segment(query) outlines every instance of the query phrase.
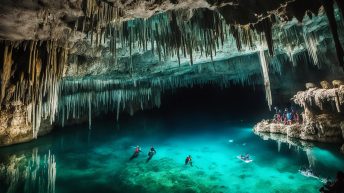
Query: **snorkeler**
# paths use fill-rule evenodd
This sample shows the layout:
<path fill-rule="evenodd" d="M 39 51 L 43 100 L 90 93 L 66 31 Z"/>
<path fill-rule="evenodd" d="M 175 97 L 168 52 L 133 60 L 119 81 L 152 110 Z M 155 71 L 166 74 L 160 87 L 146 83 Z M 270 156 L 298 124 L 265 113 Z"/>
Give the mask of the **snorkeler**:
<path fill-rule="evenodd" d="M 146 163 L 149 162 L 156 153 L 156 151 L 154 147 L 152 146 L 151 145 L 150 151 L 148 153 L 148 157 L 146 161 Z"/>
<path fill-rule="evenodd" d="M 241 159 L 245 161 L 245 160 L 249 160 L 250 158 L 249 154 L 246 154 L 245 156 L 241 154 L 240 157 Z"/>
<path fill-rule="evenodd" d="M 190 154 L 186 159 L 185 161 L 185 165 L 190 164 L 191 167 L 192 165 L 192 159 Z"/>
<path fill-rule="evenodd" d="M 131 160 L 138 157 L 138 156 L 141 151 L 141 150 L 140 146 L 137 145 L 135 149 L 134 153 L 130 158 L 129 160 Z"/>

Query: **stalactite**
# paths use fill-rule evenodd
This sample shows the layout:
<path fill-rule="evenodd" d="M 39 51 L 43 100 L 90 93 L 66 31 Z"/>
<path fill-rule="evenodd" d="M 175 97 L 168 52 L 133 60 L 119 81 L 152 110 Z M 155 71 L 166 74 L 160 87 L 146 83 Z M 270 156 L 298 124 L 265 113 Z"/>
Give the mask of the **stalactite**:
<path fill-rule="evenodd" d="M 268 103 L 269 108 L 271 111 L 272 102 L 272 98 L 270 82 L 268 67 L 268 63 L 266 58 L 263 45 L 262 44 L 259 50 L 259 57 L 262 69 L 263 75 L 264 83 L 266 94 L 266 99 Z"/>
<path fill-rule="evenodd" d="M 32 130 L 33 138 L 37 138 L 42 118 L 47 119 L 49 116 L 51 123 L 54 122 L 55 114 L 57 112 L 58 96 L 59 94 L 58 85 L 63 73 L 64 65 L 67 59 L 67 52 L 63 49 L 58 49 L 55 42 L 51 41 L 26 41 L 18 43 L 10 44 L 5 46 L 4 61 L 2 78 L 8 78 L 15 73 L 20 77 L 13 78 L 13 85 L 15 85 L 15 90 L 13 96 L 14 100 L 19 102 L 26 106 L 27 106 L 27 117 L 26 121 L 28 125 L 31 124 Z M 19 52 L 28 52 L 27 59 L 27 67 L 24 67 L 11 70 L 12 60 L 12 50 L 14 49 Z M 1 89 L 6 89 L 7 80 L 2 80 Z M 25 48 L 29 45 L 29 49 Z M 16 47 L 11 46 L 16 44 Z"/>
<path fill-rule="evenodd" d="M 319 59 L 318 59 L 317 46 L 318 45 L 317 40 L 315 36 L 311 31 L 311 33 L 307 33 L 307 32 L 305 29 L 303 34 L 306 46 L 306 48 L 315 65 L 317 65 L 320 69 L 321 65 Z"/>
<path fill-rule="evenodd" d="M 88 118 L 89 122 L 88 120 L 89 124 L 89 129 L 91 129 L 92 114 L 92 110 L 90 109 L 92 109 L 92 105 L 91 100 L 92 100 L 91 93 L 89 93 L 88 98 Z"/>
<path fill-rule="evenodd" d="M 309 148 L 307 148 L 306 151 L 306 155 L 309 163 L 309 167 L 313 167 L 311 168 L 315 167 L 315 158 L 313 154 L 311 149 Z"/>
<path fill-rule="evenodd" d="M 1 105 L 6 93 L 6 88 L 11 75 L 11 70 L 13 62 L 12 59 L 12 45 L 6 45 L 4 51 L 4 56 L 3 67 L 1 77 L 1 88 L 0 105 L 0 111 L 1 109 Z"/>
<path fill-rule="evenodd" d="M 337 25 L 334 13 L 334 9 L 333 4 L 334 4 L 333 0 L 321 0 L 322 3 L 324 7 L 327 17 L 329 21 L 330 28 L 332 33 L 336 49 L 338 60 L 340 65 L 344 68 L 344 51 L 340 42 L 338 32 Z"/>

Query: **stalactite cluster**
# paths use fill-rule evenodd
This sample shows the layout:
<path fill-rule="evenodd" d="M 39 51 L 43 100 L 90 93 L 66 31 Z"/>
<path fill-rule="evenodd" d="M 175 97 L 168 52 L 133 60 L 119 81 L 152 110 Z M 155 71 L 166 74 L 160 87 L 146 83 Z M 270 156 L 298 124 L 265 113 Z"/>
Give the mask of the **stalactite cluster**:
<path fill-rule="evenodd" d="M 76 33 L 86 34 L 85 39 L 78 43 L 85 45 L 85 50 L 74 53 L 73 57 L 85 60 L 98 59 L 102 62 L 107 60 L 124 70 L 114 75 L 108 80 L 93 78 L 82 78 L 68 77 L 61 82 L 68 58 L 68 45 L 68 40 L 52 40 L 2 41 L 0 51 L 3 63 L 0 69 L 0 110 L 7 107 L 9 102 L 19 102 L 28 107 L 27 122 L 33 126 L 33 136 L 37 137 L 39 127 L 42 118 L 49 119 L 52 124 L 55 120 L 55 114 L 59 114 L 58 119 L 64 121 L 70 118 L 80 118 L 87 112 L 90 128 L 92 113 L 103 107 L 108 111 L 116 109 L 117 113 L 127 104 L 147 103 L 152 101 L 150 92 L 159 93 L 164 90 L 208 84 L 228 85 L 233 84 L 251 85 L 263 80 L 266 91 L 266 98 L 270 108 L 272 104 L 272 98 L 270 77 L 272 73 L 282 74 L 282 66 L 291 63 L 295 66 L 302 62 L 312 63 L 320 68 L 327 59 L 320 47 L 330 45 L 329 41 L 334 41 L 339 63 L 343 65 L 344 52 L 339 38 L 343 31 L 343 23 L 336 16 L 339 11 L 343 17 L 343 4 L 341 0 L 323 0 L 267 1 L 272 4 L 265 6 L 258 0 L 256 4 L 248 1 L 239 1 L 229 5 L 221 1 L 207 1 L 211 7 L 191 10 L 179 9 L 168 9 L 163 13 L 158 13 L 148 18 L 128 18 L 127 8 L 139 2 L 110 1 L 104 0 L 84 0 L 79 6 L 73 6 L 85 15 L 67 14 L 61 18 Z M 158 59 L 161 67 L 152 71 L 154 64 L 145 69 L 147 73 L 141 73 L 135 68 L 141 64 L 136 64 L 135 56 L 149 52 Z M 163 64 L 178 60 L 180 72 L 187 67 L 191 69 L 183 74 L 175 74 Z M 262 76 L 257 79 L 258 73 L 246 69 L 248 63 L 262 68 Z M 321 23 L 311 24 L 310 18 L 318 19 L 320 14 L 326 14 L 326 24 Z M 328 25 L 333 39 L 320 36 Z M 97 49 L 100 53 L 89 56 L 82 51 Z M 218 53 L 223 54 L 225 49 L 229 56 L 218 61 Z M 159 6 L 163 1 L 151 1 L 146 4 Z M 44 12 L 44 22 L 48 22 L 49 13 Z M 321 31 L 314 30 L 314 25 L 320 25 Z M 202 70 L 210 72 L 205 79 Z M 306 21 L 301 25 L 296 25 L 297 21 L 293 17 L 299 22 Z M 158 98 L 152 106 L 158 106 Z M 76 65 L 83 65 L 80 60 Z M 207 66 L 210 60 L 212 67 Z M 321 6 L 325 10 L 319 12 Z M 335 3 L 339 9 L 334 9 Z M 42 29 L 48 23 L 43 23 Z M 207 64 L 199 64 L 200 61 Z"/>
<path fill-rule="evenodd" d="M 4 53 L 3 55 L 4 61 L 2 69 L 1 83 L 1 97 L 0 110 L 9 105 L 9 102 L 18 102 L 23 104 L 28 107 L 27 116 L 27 120 L 28 124 L 32 124 L 33 132 L 33 136 L 37 137 L 39 127 L 42 118 L 50 118 L 51 123 L 53 122 L 57 111 L 59 82 L 63 74 L 64 66 L 67 60 L 68 55 L 68 51 L 63 48 L 58 46 L 57 42 L 53 41 L 33 41 L 13 42 L 5 41 L 0 43 L 4 46 Z M 6 92 L 7 87 L 14 87 L 14 92 L 12 93 Z M 14 64 L 21 67 L 14 68 L 10 66 Z M 5 95 L 7 94 L 6 98 L 10 101 L 4 101 Z"/>
<path fill-rule="evenodd" d="M 108 45 L 116 61 L 118 56 L 117 49 L 123 49 L 127 50 L 129 57 L 129 73 L 132 74 L 134 70 L 132 57 L 135 51 L 140 50 L 144 52 L 150 50 L 158 56 L 160 62 L 166 61 L 170 58 L 177 57 L 180 66 L 181 61 L 181 57 L 188 57 L 190 65 L 194 64 L 195 58 L 195 53 L 200 53 L 200 57 L 210 58 L 211 62 L 216 57 L 217 51 L 223 49 L 224 43 L 235 41 L 238 52 L 256 51 L 260 52 L 259 46 L 262 42 L 265 44 L 270 56 L 272 56 L 281 50 L 285 50 L 289 55 L 290 60 L 295 65 L 301 60 L 306 61 L 308 56 L 304 59 L 299 57 L 302 50 L 306 49 L 314 64 L 321 67 L 323 55 L 318 52 L 319 42 L 319 36 L 305 27 L 292 27 L 291 29 L 282 27 L 285 22 L 283 16 L 286 15 L 271 14 L 262 16 L 253 23 L 241 24 L 234 23 L 232 17 L 225 12 L 226 8 L 222 7 L 215 11 L 204 8 L 195 10 L 190 18 L 187 21 L 183 15 L 184 10 L 172 11 L 155 15 L 147 19 L 138 19 L 126 21 L 120 21 L 121 10 L 108 2 L 87 0 L 85 15 L 89 18 L 96 18 L 97 24 L 91 25 L 92 27 L 89 33 L 91 44 L 95 43 L 97 46 Z M 311 9 L 310 18 L 313 14 L 317 15 L 322 4 L 317 1 Z M 299 1 L 295 4 L 291 3 L 282 9 L 291 10 L 296 9 L 295 6 L 301 6 Z M 297 15 L 300 11 L 290 11 L 301 22 L 306 14 Z M 270 73 L 263 73 L 265 81 Z M 267 96 L 270 106 L 271 102 L 269 95 Z M 300 38 L 300 32 L 303 32 L 303 38 Z M 331 15 L 327 15 L 330 20 L 331 25 Z M 303 13 L 309 9 L 306 7 Z"/>
<path fill-rule="evenodd" d="M 79 119 L 88 116 L 89 126 L 91 126 L 92 115 L 102 113 L 117 112 L 116 119 L 118 120 L 120 112 L 125 110 L 129 111 L 130 115 L 134 113 L 135 109 L 142 109 L 149 107 L 159 107 L 161 102 L 160 101 L 160 91 L 156 89 L 148 88 L 139 88 L 135 89 L 121 89 L 98 91 L 83 92 L 79 92 L 75 94 L 65 95 L 60 98 L 58 118 L 63 127 L 66 120 L 73 119 Z"/>

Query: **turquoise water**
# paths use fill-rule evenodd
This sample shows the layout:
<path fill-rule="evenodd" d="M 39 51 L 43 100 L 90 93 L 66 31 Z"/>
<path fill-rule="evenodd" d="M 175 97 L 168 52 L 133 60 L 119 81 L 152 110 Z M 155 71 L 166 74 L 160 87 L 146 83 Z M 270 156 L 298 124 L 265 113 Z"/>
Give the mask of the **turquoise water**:
<path fill-rule="evenodd" d="M 125 123 L 115 124 L 110 122 L 102 121 L 96 122 L 91 130 L 85 125 L 60 129 L 33 142 L 0 149 L 0 192 L 54 192 L 58 193 L 77 192 L 180 192 L 278 192 L 301 192 L 306 193 L 317 192 L 322 185 L 319 180 L 305 177 L 298 173 L 298 168 L 311 164 L 315 171 L 324 176 L 334 176 L 336 171 L 344 168 L 344 157 L 338 153 L 336 148 L 328 145 L 317 145 L 306 148 L 272 140 L 264 140 L 251 131 L 253 124 L 235 123 L 225 120 L 207 120 L 200 118 L 183 118 L 171 120 L 153 120 L 153 118 L 134 118 Z M 242 153 L 250 153 L 254 161 L 250 163 L 245 163 L 235 157 Z M 128 161 L 136 145 L 140 145 L 143 151 L 136 160 Z M 146 163 L 147 153 L 152 144 L 156 148 L 157 153 L 150 162 Z M 185 157 L 190 154 L 193 158 L 193 167 L 184 165 Z"/>

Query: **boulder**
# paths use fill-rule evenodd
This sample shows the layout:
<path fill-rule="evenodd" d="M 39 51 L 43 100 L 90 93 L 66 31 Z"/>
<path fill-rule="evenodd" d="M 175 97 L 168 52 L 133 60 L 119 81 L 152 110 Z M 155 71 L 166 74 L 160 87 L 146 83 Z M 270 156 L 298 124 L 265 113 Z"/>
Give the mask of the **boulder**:
<path fill-rule="evenodd" d="M 324 89 L 331 89 L 332 87 L 332 86 L 328 81 L 324 80 L 320 82 L 321 87 Z"/>
<path fill-rule="evenodd" d="M 338 88 L 342 85 L 344 85 L 344 82 L 341 80 L 334 80 L 333 79 L 332 84 L 334 88 Z"/>
<path fill-rule="evenodd" d="M 306 89 L 317 88 L 317 85 L 313 83 L 309 82 L 305 84 Z"/>

